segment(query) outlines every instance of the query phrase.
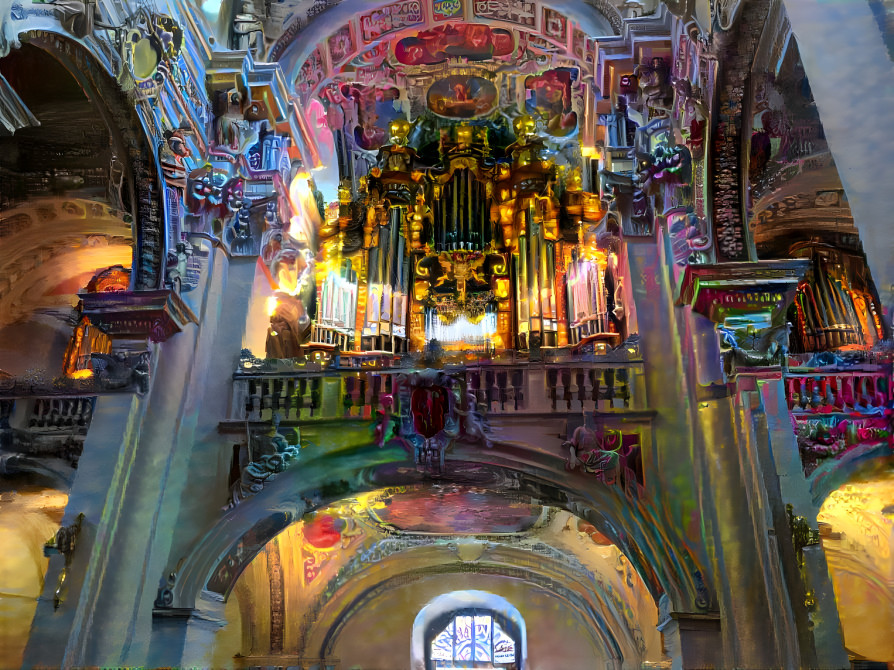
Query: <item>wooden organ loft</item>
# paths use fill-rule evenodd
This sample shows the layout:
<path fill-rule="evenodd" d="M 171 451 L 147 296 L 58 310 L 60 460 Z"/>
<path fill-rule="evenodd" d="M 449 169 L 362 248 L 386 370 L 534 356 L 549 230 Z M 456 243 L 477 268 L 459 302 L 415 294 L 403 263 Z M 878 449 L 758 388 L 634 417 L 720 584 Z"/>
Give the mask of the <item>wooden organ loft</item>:
<path fill-rule="evenodd" d="M 322 235 L 322 261 L 317 266 L 317 311 L 308 347 L 392 354 L 422 351 L 435 339 L 443 350 L 488 353 L 505 349 L 536 350 L 542 347 L 564 347 L 600 339 L 615 346 L 624 337 L 624 310 L 620 303 L 620 250 L 617 244 L 599 248 L 596 231 L 603 214 L 598 196 L 583 192 L 579 170 L 562 174 L 544 155 L 544 143 L 535 135 L 532 117 L 521 117 L 515 122 L 516 141 L 506 149 L 506 158 L 495 160 L 485 127 L 460 125 L 441 131 L 439 165 L 420 168 L 415 151 L 406 144 L 411 124 L 402 120 L 391 123 L 391 142 L 380 150 L 378 163 L 361 182 L 359 201 L 343 189 L 337 216 L 330 216 Z M 346 240 L 362 227 L 362 245 L 352 250 Z"/>

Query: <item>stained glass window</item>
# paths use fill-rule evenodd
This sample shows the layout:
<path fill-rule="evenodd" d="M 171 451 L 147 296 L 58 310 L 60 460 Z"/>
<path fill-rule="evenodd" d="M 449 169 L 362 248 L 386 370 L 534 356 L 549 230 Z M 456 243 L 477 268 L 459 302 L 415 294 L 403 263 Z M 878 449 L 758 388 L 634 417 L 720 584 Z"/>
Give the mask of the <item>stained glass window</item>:
<path fill-rule="evenodd" d="M 512 663 L 515 659 L 515 641 L 507 635 L 497 622 L 494 622 L 493 643 L 493 661 L 497 663 Z"/>
<path fill-rule="evenodd" d="M 445 629 L 432 641 L 431 648 L 431 660 L 453 660 L 454 621 L 451 621 Z"/>
<path fill-rule="evenodd" d="M 516 657 L 516 642 L 504 629 L 491 613 L 467 610 L 456 615 L 431 641 L 430 656 L 434 668 L 440 669 L 484 667 L 488 668 L 501 667 L 505 664 L 515 667 Z"/>

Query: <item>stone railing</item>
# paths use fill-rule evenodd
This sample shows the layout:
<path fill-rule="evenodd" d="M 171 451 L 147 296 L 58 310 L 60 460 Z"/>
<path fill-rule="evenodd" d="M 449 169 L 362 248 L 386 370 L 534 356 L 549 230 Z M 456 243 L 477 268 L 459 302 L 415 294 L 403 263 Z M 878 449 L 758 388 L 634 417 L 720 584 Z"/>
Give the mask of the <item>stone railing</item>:
<path fill-rule="evenodd" d="M 890 409 L 893 402 L 891 365 L 863 364 L 852 368 L 823 369 L 791 368 L 785 376 L 786 394 L 789 408 L 791 412 L 824 413 L 837 411 L 875 414 L 886 409 Z"/>
<path fill-rule="evenodd" d="M 412 374 L 417 368 L 401 367 L 397 361 L 361 360 L 352 357 L 347 366 L 336 360 L 268 361 L 254 367 L 242 365 L 234 376 L 234 386 L 229 421 L 269 421 L 274 413 L 279 413 L 284 421 L 307 421 L 341 418 L 373 419 L 380 412 L 387 413 L 393 410 L 400 376 Z M 646 410 L 642 361 L 620 362 L 569 361 L 565 362 L 529 362 L 471 361 L 467 364 L 446 364 L 443 370 L 459 381 L 466 394 L 474 395 L 479 410 L 490 416 L 516 413 L 593 412 L 619 412 Z"/>
<path fill-rule="evenodd" d="M 36 396 L 0 399 L 0 470 L 8 474 L 18 471 L 45 471 L 65 478 L 77 465 L 91 421 L 96 397 L 86 396 Z"/>
<path fill-rule="evenodd" d="M 830 357 L 831 365 L 816 367 L 790 367 L 784 378 L 786 395 L 805 475 L 810 478 L 824 463 L 839 460 L 851 451 L 892 447 L 892 425 L 894 397 L 892 390 L 892 368 L 891 363 L 861 361 L 856 363 Z"/>

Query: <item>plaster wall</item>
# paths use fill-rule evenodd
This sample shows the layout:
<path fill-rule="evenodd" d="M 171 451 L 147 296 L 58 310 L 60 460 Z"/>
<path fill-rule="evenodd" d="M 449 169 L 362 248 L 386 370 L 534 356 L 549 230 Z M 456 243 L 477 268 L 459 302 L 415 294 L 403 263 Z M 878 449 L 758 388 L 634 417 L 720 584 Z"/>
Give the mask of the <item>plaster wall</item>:
<path fill-rule="evenodd" d="M 340 659 L 342 668 L 349 670 L 410 670 L 410 652 L 413 622 L 417 614 L 430 600 L 446 592 L 468 589 L 487 591 L 503 597 L 516 606 L 525 621 L 527 632 L 528 664 L 526 670 L 554 670 L 560 668 L 608 668 L 608 654 L 578 615 L 564 603 L 546 590 L 514 579 L 471 573 L 433 576 L 389 591 L 347 623 L 335 644 L 333 656 Z"/>

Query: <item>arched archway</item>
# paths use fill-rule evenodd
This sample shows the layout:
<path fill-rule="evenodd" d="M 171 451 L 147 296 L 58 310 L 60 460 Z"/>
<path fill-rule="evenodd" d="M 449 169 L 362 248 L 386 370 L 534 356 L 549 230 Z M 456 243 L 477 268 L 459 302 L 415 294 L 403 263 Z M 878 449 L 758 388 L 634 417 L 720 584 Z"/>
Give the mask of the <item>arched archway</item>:
<path fill-rule="evenodd" d="M 0 367 L 14 377 L 38 369 L 50 376 L 59 375 L 71 329 L 69 318 L 81 292 L 96 273 L 116 265 L 131 275 L 122 288 L 157 289 L 165 251 L 164 211 L 154 158 L 132 103 L 89 50 L 68 37 L 34 30 L 21 36 L 22 45 L 0 60 L 0 71 L 40 126 L 22 128 L 0 139 L 0 219 L 5 250 L 0 264 L 2 349 Z M 5 352 L 29 350 L 29 356 L 5 356 Z"/>
<path fill-rule="evenodd" d="M 302 462 L 298 468 L 287 470 L 257 495 L 240 504 L 204 535 L 185 559 L 167 597 L 169 607 L 193 607 L 202 592 L 226 599 L 246 565 L 270 540 L 308 512 L 345 497 L 389 486 L 425 486 L 425 480 L 401 449 L 390 447 L 381 450 L 373 446 L 352 451 L 352 455 L 329 453 Z M 441 482 L 468 482 L 469 472 L 475 473 L 474 485 L 531 496 L 542 503 L 564 507 L 586 518 L 620 547 L 651 592 L 655 602 L 666 591 L 671 599 L 692 611 L 709 607 L 713 598 L 708 574 L 680 540 L 668 540 L 677 534 L 668 521 L 662 521 L 661 511 L 631 500 L 606 487 L 592 487 L 590 480 L 565 472 L 563 460 L 551 458 L 535 468 L 529 460 L 523 468 L 518 465 L 516 449 L 497 445 L 490 450 L 457 447 L 454 457 L 458 470 Z M 380 465 L 367 465 L 371 461 Z"/>
<path fill-rule="evenodd" d="M 235 609 L 227 605 L 227 632 L 220 637 L 222 648 L 258 659 L 274 654 L 283 658 L 338 659 L 349 668 L 359 660 L 395 668 L 406 663 L 412 621 L 427 602 L 448 591 L 475 589 L 492 592 L 514 603 L 538 633 L 531 643 L 532 664 L 563 659 L 572 667 L 598 656 L 612 667 L 637 668 L 645 661 L 658 663 L 662 657 L 657 606 L 643 583 L 616 549 L 581 519 L 552 508 L 530 529 L 508 534 L 463 536 L 421 533 L 381 525 L 378 514 L 397 507 L 396 515 L 420 498 L 394 489 L 345 499 L 307 516 L 266 544 L 239 579 L 230 599 L 239 603 Z M 554 636 L 539 635 L 557 617 L 566 622 Z M 452 497 L 443 512 L 467 513 Z M 504 518 L 507 508 L 492 511 L 493 518 Z M 434 507 L 427 507 L 428 515 L 437 514 Z"/>
<path fill-rule="evenodd" d="M 850 475 L 824 498 L 818 516 L 819 532 L 834 590 L 846 648 L 855 657 L 879 660 L 891 658 L 894 651 L 890 638 L 886 633 L 894 624 L 894 593 L 890 590 L 889 578 L 894 566 L 894 458 L 888 456 L 863 462 L 861 467 L 850 468 Z"/>

